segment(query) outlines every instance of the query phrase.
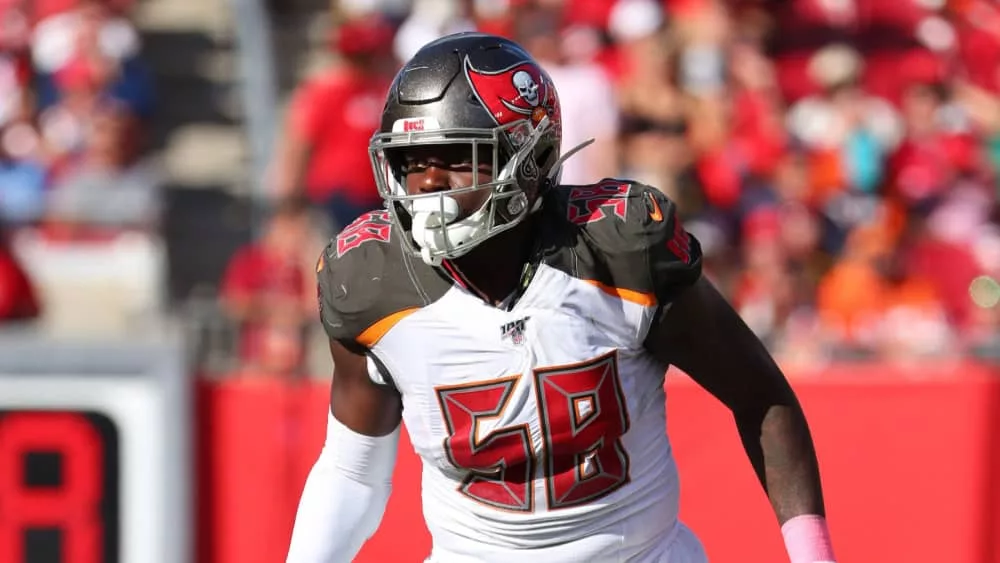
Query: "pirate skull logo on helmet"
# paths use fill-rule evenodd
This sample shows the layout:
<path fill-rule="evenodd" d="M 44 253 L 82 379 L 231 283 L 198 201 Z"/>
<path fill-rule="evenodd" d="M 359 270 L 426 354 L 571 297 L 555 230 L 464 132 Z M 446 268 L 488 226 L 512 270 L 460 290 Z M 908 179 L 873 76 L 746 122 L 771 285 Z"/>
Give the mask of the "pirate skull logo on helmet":
<path fill-rule="evenodd" d="M 513 74 L 512 79 L 513 83 L 522 99 L 530 105 L 535 106 L 539 104 L 539 86 L 531 75 L 526 71 L 522 70 Z"/>

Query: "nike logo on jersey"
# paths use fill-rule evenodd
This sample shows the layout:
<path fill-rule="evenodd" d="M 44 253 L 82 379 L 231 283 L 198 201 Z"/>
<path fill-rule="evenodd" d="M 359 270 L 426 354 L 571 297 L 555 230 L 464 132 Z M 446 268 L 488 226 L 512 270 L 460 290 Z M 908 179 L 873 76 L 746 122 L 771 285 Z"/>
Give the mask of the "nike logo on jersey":
<path fill-rule="evenodd" d="M 501 339 L 510 339 L 513 344 L 518 345 L 522 344 L 524 340 L 525 323 L 531 317 L 526 317 L 504 324 L 501 328 Z"/>
<path fill-rule="evenodd" d="M 650 218 L 656 222 L 660 222 L 664 219 L 660 208 L 655 198 L 652 194 L 648 193 L 647 192 L 647 196 L 651 204 Z"/>

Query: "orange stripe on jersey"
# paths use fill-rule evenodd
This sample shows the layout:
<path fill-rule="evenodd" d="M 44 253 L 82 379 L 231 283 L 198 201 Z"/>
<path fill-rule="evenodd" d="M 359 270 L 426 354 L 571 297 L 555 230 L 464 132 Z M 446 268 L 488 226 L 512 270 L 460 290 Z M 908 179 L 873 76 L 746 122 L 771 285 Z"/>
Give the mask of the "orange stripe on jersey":
<path fill-rule="evenodd" d="M 610 286 L 594 280 L 582 280 L 598 288 L 605 293 L 619 298 L 623 300 L 632 302 L 644 306 L 655 306 L 657 302 L 655 295 L 648 293 Z"/>
<path fill-rule="evenodd" d="M 356 339 L 358 343 L 370 348 L 376 343 L 394 326 L 405 317 L 417 311 L 418 307 L 413 307 L 396 312 L 381 319 L 363 331 Z"/>

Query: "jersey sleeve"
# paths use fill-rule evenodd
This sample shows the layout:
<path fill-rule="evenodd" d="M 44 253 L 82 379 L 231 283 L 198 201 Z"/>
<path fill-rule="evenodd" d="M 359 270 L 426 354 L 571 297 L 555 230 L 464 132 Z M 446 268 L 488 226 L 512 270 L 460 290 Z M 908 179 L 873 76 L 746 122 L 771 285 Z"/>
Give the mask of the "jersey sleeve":
<path fill-rule="evenodd" d="M 392 225 L 387 213 L 383 210 L 363 215 L 347 227 L 325 247 L 316 266 L 320 316 L 323 327 L 329 337 L 356 351 L 370 350 L 384 334 L 405 317 L 428 303 L 428 295 L 437 295 L 425 282 L 419 289 L 397 241 L 393 241 Z"/>
<path fill-rule="evenodd" d="M 352 255 L 338 256 L 336 247 L 337 243 L 334 239 L 324 249 L 317 262 L 317 282 L 320 319 L 324 329 L 330 339 L 338 341 L 348 346 L 361 345 L 360 340 L 365 330 L 376 321 L 378 314 L 372 310 L 378 295 L 378 283 L 358 283 L 365 277 L 371 277 L 376 265 Z M 377 260 L 378 256 L 371 256 L 372 259 Z"/>
<path fill-rule="evenodd" d="M 641 203 L 645 212 L 641 231 L 648 241 L 648 254 L 650 283 L 659 303 L 667 304 L 674 300 L 681 291 L 692 285 L 700 278 L 702 271 L 702 255 L 699 241 L 686 231 L 677 213 L 676 205 L 667 196 L 657 189 L 643 185 L 639 190 L 642 194 Z"/>
<path fill-rule="evenodd" d="M 387 274 L 393 259 L 390 246 L 391 226 L 386 215 L 375 212 L 364 215 L 342 230 L 324 249 L 316 266 L 320 317 L 324 329 L 330 338 L 349 346 L 355 344 L 369 348 L 373 339 L 371 333 L 372 327 L 406 306 L 393 299 L 385 299 Z"/>
<path fill-rule="evenodd" d="M 607 268 L 606 274 L 615 286 L 648 295 L 660 306 L 668 304 L 683 290 L 696 282 L 702 273 L 701 249 L 698 241 L 686 231 L 677 215 L 676 205 L 661 191 L 646 185 L 615 180 L 606 180 L 594 188 L 605 197 L 617 190 L 616 198 L 597 200 L 602 205 L 591 204 L 589 209 L 600 210 L 595 221 L 592 214 L 584 229 L 592 245 L 598 249 Z M 580 201 L 572 201 L 572 192 L 569 208 L 581 207 Z M 575 212 L 571 211 L 571 221 Z"/>

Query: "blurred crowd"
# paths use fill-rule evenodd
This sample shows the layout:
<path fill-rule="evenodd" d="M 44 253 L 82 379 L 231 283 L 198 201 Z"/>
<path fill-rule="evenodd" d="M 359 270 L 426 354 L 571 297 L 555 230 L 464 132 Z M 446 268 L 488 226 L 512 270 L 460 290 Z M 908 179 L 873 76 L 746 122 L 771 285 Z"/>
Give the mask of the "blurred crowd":
<path fill-rule="evenodd" d="M 563 105 L 564 149 L 594 137 L 596 143 L 568 162 L 562 177 L 565 184 L 587 183 L 611 175 L 650 183 L 677 201 L 686 227 L 702 241 L 707 274 L 726 292 L 746 321 L 785 364 L 815 364 L 849 357 L 914 362 L 996 349 L 1000 319 L 1000 207 L 1000 3 L 987 0 L 339 0 L 332 3 L 331 66 L 300 84 L 291 100 L 268 180 L 276 197 L 306 199 L 337 227 L 379 204 L 365 150 L 393 72 L 423 44 L 449 32 L 476 29 L 506 35 L 522 43 L 552 75 Z"/>
<path fill-rule="evenodd" d="M 292 374 L 311 371 L 309 342 L 323 340 L 316 328 L 314 264 L 324 237 L 380 203 L 368 161 L 367 142 L 377 126 L 387 87 L 399 65 L 430 39 L 461 30 L 481 30 L 513 37 L 531 51 L 551 75 L 561 95 L 565 149 L 594 137 L 595 143 L 567 162 L 562 179 L 565 184 L 585 184 L 610 175 L 651 183 L 677 201 L 684 225 L 702 241 L 706 271 L 783 363 L 811 365 L 850 357 L 913 362 L 1000 350 L 1000 1 L 987 0 L 332 0 L 326 65 L 296 86 L 284 115 L 266 181 L 276 205 L 258 237 L 233 255 L 219 284 L 220 304 L 238 332 L 240 366 L 248 373 Z M 162 179 L 146 141 L 157 103 L 151 69 L 141 56 L 141 36 L 129 19 L 131 0 L 0 0 L 0 319 L 29 320 L 45 308 L 10 248 L 9 238 L 27 230 L 53 240 L 88 240 L 134 232 L 155 233 L 160 225 Z M 272 0 L 265 3 L 279 15 L 294 11 L 301 0 Z"/>
<path fill-rule="evenodd" d="M 157 176 L 144 159 L 144 132 L 154 112 L 154 89 L 151 72 L 140 56 L 140 36 L 124 13 L 130 3 L 105 0 L 0 0 L 0 217 L 8 227 L 39 226 L 71 233 L 101 229 L 149 228 L 155 226 Z"/>
<path fill-rule="evenodd" d="M 132 230 L 151 232 L 157 228 L 159 176 L 145 152 L 144 136 L 153 114 L 155 100 L 152 73 L 140 56 L 140 35 L 126 17 L 130 2 L 91 0 L 0 0 L 0 226 L 0 302 L 18 303 L 18 307 L 0 307 L 0 321 L 31 319 L 39 314 L 39 301 L 12 249 L 11 238 L 28 231 L 55 239 L 77 240 L 81 238 L 104 237 Z"/>

